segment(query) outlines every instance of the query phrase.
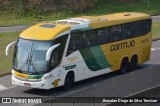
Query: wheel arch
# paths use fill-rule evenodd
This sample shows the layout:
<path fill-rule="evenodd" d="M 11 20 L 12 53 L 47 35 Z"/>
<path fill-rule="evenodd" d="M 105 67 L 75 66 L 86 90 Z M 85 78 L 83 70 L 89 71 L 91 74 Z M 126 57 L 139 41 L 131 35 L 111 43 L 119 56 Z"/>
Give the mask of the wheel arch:
<path fill-rule="evenodd" d="M 138 55 L 137 54 L 133 54 L 131 57 L 129 63 L 133 57 L 136 57 L 137 61 L 137 63 L 139 63 L 138 60 L 139 62 Z"/>
<path fill-rule="evenodd" d="M 71 74 L 73 76 L 73 80 L 75 83 L 75 74 L 73 70 L 69 70 L 71 71 L 68 71 L 65 77 L 65 79 L 67 75 Z"/>
<path fill-rule="evenodd" d="M 127 59 L 128 63 L 129 61 L 129 60 L 128 56 L 124 56 L 123 58 L 122 56 L 121 62 L 121 64 L 123 60 L 126 59 Z"/>
<path fill-rule="evenodd" d="M 68 71 L 63 73 L 62 81 L 62 85 L 64 85 L 66 76 L 69 74 L 72 74 L 73 75 L 73 79 L 75 83 L 75 74 L 74 70 L 70 70 Z"/>

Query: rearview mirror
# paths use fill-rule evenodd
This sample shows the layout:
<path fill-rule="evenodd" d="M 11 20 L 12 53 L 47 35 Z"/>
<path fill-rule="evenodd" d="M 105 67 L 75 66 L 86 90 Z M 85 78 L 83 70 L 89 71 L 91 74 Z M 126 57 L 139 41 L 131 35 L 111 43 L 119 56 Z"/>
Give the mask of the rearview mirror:
<path fill-rule="evenodd" d="M 10 55 L 9 54 L 9 48 L 13 46 L 15 44 L 16 44 L 17 41 L 15 41 L 7 45 L 6 50 L 6 56 Z"/>
<path fill-rule="evenodd" d="M 54 45 L 48 49 L 47 53 L 46 54 L 46 61 L 49 61 L 51 56 L 52 51 L 59 46 L 61 45 L 59 44 L 55 44 L 57 45 Z"/>

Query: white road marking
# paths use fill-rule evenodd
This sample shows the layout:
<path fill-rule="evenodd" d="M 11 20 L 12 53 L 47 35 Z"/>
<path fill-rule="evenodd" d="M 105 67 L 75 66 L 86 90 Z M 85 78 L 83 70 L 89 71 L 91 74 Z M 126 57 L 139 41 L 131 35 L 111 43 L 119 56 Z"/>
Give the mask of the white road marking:
<path fill-rule="evenodd" d="M 155 51 L 155 48 L 151 48 L 151 51 Z"/>
<path fill-rule="evenodd" d="M 10 87 L 6 88 L 9 89 L 17 87 L 18 86 L 12 86 Z"/>
<path fill-rule="evenodd" d="M 0 85 L 0 91 L 5 90 L 8 88 L 2 85 Z"/>
<path fill-rule="evenodd" d="M 6 87 L 2 85 L 0 85 L 0 91 L 7 90 L 8 89 L 15 88 L 17 86 Z"/>
<path fill-rule="evenodd" d="M 152 51 L 160 50 L 160 48 L 151 48 L 151 52 Z"/>

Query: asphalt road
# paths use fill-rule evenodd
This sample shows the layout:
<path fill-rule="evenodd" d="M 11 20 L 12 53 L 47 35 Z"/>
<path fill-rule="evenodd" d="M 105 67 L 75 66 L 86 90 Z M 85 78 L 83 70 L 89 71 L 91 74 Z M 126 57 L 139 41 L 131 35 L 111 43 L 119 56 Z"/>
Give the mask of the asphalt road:
<path fill-rule="evenodd" d="M 30 26 L 25 25 L 27 26 L 16 26 L 4 27 L 0 27 L 0 32 L 15 32 L 24 30 L 28 28 Z"/>
<path fill-rule="evenodd" d="M 105 80 L 118 76 L 120 74 L 115 73 L 111 73 L 109 74 L 108 74 L 93 78 L 84 81 L 78 82 L 77 82 L 73 88 L 74 89 L 68 90 L 70 91 L 65 91 L 61 88 L 48 90 L 43 90 L 30 88 L 22 87 L 13 86 L 11 83 L 11 80 L 10 75 L 2 77 L 0 77 L 0 97 L 51 97 L 60 97 L 68 94 L 74 91 L 81 90 L 79 89 L 84 89 L 89 86 Z M 151 57 L 150 61 L 147 62 L 143 64 L 138 67 L 140 69 L 151 66 L 151 65 L 160 64 L 160 55 L 159 57 L 160 49 L 160 41 L 154 41 L 152 44 L 152 48 Z M 23 105 L 21 104 L 12 104 L 12 106 Z M 1 103 L 0 106 L 3 106 Z M 6 105 L 7 104 L 3 105 L 6 106 Z"/>
<path fill-rule="evenodd" d="M 159 21 L 160 19 L 160 15 L 158 16 L 152 16 L 153 21 Z"/>
<path fill-rule="evenodd" d="M 0 33 L 3 32 L 12 32 L 21 31 L 26 29 L 30 26 L 28 25 L 24 26 L 16 26 L 4 27 L 0 27 Z M 152 16 L 153 21 L 157 21 L 160 20 L 160 15 L 158 16 Z"/>

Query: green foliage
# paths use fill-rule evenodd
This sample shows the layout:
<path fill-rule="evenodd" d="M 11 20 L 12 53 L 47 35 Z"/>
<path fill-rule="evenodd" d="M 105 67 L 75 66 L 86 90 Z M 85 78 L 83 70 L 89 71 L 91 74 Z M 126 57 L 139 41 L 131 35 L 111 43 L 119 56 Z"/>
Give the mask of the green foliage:
<path fill-rule="evenodd" d="M 160 14 L 160 8 L 159 3 L 160 5 L 160 0 L 150 0 L 149 6 L 147 0 L 0 0 L 0 26 L 22 25 L 29 24 L 34 24 L 34 22 L 45 21 L 50 21 L 72 17 L 74 17 L 84 15 L 98 15 L 111 13 L 124 12 L 142 12 L 147 13 L 152 15 L 159 14 Z"/>
<path fill-rule="evenodd" d="M 104 14 L 109 13 L 124 12 L 142 12 L 147 13 L 152 15 L 156 14 L 160 14 L 160 8 L 159 3 L 160 5 L 160 0 L 150 0 L 149 5 L 148 4 L 148 0 L 102 0 L 98 2 L 95 7 L 91 9 L 88 12 L 87 10 L 87 14 L 93 15 L 96 14 Z"/>
<path fill-rule="evenodd" d="M 10 72 L 12 67 L 12 63 L 13 51 L 14 48 L 12 47 L 10 51 L 10 55 L 9 56 L 5 56 L 5 49 L 8 44 L 16 40 L 17 40 L 19 33 L 20 32 L 11 32 L 9 33 L 0 33 L 0 73 Z"/>

